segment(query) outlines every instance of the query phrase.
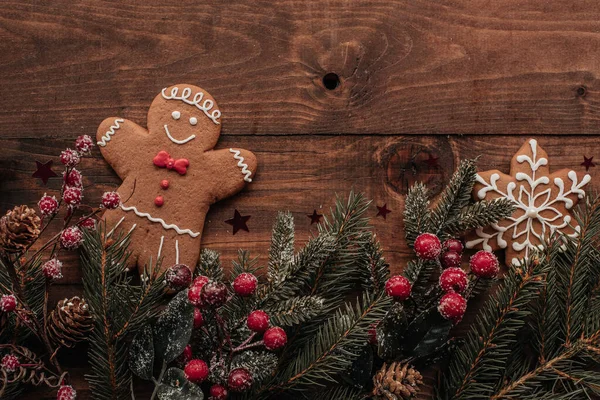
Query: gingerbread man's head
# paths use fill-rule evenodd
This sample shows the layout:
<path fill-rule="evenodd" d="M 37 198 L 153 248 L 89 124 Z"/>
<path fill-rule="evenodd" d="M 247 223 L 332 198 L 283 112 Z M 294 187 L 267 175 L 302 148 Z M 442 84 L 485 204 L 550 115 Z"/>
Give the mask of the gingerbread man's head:
<path fill-rule="evenodd" d="M 205 151 L 213 148 L 217 143 L 221 130 L 220 119 L 221 113 L 214 99 L 208 92 L 197 86 L 186 84 L 178 84 L 162 90 L 160 94 L 156 96 L 150 107 L 148 114 L 148 130 L 153 134 L 164 135 L 164 139 L 182 146 L 192 146 L 197 149 Z"/>

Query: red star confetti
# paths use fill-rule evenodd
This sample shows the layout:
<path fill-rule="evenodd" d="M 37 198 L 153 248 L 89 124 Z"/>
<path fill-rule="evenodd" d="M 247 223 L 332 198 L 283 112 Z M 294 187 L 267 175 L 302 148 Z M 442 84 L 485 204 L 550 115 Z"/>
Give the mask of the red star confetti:
<path fill-rule="evenodd" d="M 376 217 L 381 216 L 385 219 L 387 219 L 387 214 L 391 213 L 391 209 L 390 211 L 387 207 L 387 203 L 382 206 L 376 206 L 378 210 Z"/>
<path fill-rule="evenodd" d="M 312 215 L 307 215 L 307 217 L 311 219 L 311 225 L 315 223 L 317 223 L 318 224 L 323 216 L 323 215 L 317 213 L 316 209 L 315 208 Z"/>
<path fill-rule="evenodd" d="M 234 217 L 231 219 L 226 220 L 225 223 L 229 224 L 233 226 L 233 235 L 235 235 L 240 229 L 249 232 L 246 222 L 252 217 L 248 215 L 246 216 L 242 216 L 237 209 L 234 212 Z"/>
<path fill-rule="evenodd" d="M 35 160 L 37 169 L 31 176 L 35 178 L 40 178 L 44 184 L 48 184 L 47 183 L 50 177 L 55 177 L 58 175 L 51 169 L 52 167 L 53 161 L 51 160 L 43 164 Z"/>
<path fill-rule="evenodd" d="M 580 165 L 585 167 L 587 172 L 588 172 L 590 167 L 595 167 L 595 163 L 592 161 L 594 157 L 592 156 L 589 158 L 587 158 L 584 154 L 584 163 L 583 161 Z"/>

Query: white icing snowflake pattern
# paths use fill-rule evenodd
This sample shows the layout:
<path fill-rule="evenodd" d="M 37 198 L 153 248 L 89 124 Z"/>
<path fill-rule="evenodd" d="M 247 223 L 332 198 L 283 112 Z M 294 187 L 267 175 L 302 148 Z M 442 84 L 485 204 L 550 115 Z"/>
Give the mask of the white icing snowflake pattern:
<path fill-rule="evenodd" d="M 518 265 L 523 257 L 527 257 L 532 248 L 542 248 L 544 242 L 555 232 L 560 231 L 572 237 L 578 235 L 579 227 L 574 222 L 569 212 L 577 201 L 585 196 L 583 188 L 592 178 L 586 174 L 580 181 L 576 172 L 571 170 L 567 171 L 568 183 L 563 180 L 565 169 L 549 175 L 547 154 L 538 146 L 536 139 L 529 139 L 513 159 L 510 176 L 496 171 L 491 171 L 477 175 L 474 195 L 479 200 L 503 197 L 512 200 L 517 208 L 511 217 L 485 228 L 480 228 L 475 231 L 476 238 L 466 241 L 466 248 L 473 248 L 479 246 L 488 251 L 500 248 L 507 249 L 507 259 L 514 265 Z M 521 172 L 528 169 L 529 173 Z"/>

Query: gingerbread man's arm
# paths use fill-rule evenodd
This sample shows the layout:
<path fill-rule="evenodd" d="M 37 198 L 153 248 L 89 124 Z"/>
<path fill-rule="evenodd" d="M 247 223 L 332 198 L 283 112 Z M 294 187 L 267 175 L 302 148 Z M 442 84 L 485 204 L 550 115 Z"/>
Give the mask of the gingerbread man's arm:
<path fill-rule="evenodd" d="M 246 184 L 251 182 L 255 174 L 257 166 L 256 156 L 251 151 L 235 148 L 218 150 L 205 152 L 205 156 L 207 160 L 208 166 L 213 176 L 218 176 L 219 180 L 215 180 L 211 189 L 211 197 L 215 202 L 239 192 Z"/>
<path fill-rule="evenodd" d="M 96 137 L 98 146 L 103 156 L 123 181 L 136 167 L 134 154 L 138 153 L 143 141 L 147 139 L 148 133 L 146 130 L 133 122 L 122 118 L 112 117 L 104 120 L 98 128 Z"/>

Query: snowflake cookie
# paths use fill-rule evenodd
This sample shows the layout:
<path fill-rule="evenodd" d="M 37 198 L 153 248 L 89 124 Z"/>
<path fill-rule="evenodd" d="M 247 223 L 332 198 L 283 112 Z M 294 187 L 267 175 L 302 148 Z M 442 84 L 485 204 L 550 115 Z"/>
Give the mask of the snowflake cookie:
<path fill-rule="evenodd" d="M 586 195 L 582 188 L 591 181 L 590 175 L 579 174 L 572 170 L 564 169 L 550 174 L 547 153 L 540 147 L 535 139 L 529 139 L 512 158 L 509 176 L 497 170 L 484 171 L 478 174 L 473 190 L 473 197 L 478 200 L 491 200 L 497 198 L 508 198 L 516 204 L 516 209 L 512 216 L 488 227 L 478 229 L 467 238 L 466 248 L 482 248 L 489 251 L 506 248 L 506 264 L 520 265 L 520 260 L 527 257 L 531 248 L 543 248 L 543 243 L 555 232 L 559 231 L 572 237 L 577 235 L 579 228 L 571 213 L 573 206 Z"/>

